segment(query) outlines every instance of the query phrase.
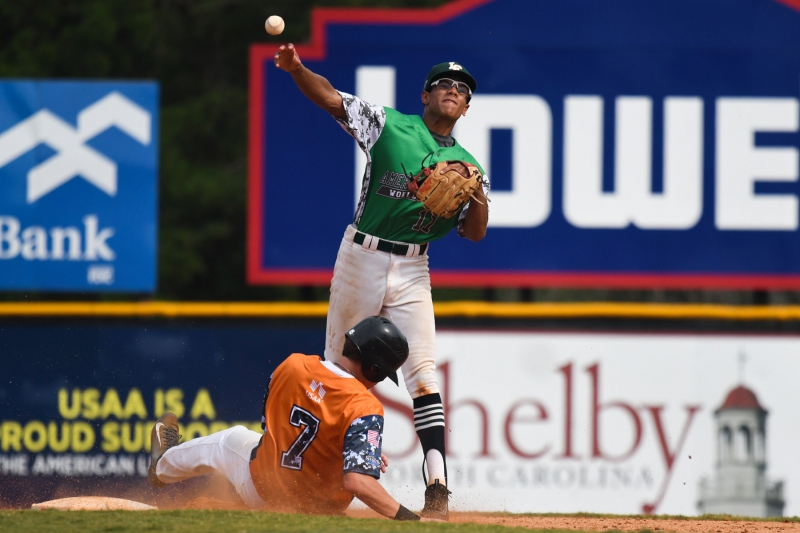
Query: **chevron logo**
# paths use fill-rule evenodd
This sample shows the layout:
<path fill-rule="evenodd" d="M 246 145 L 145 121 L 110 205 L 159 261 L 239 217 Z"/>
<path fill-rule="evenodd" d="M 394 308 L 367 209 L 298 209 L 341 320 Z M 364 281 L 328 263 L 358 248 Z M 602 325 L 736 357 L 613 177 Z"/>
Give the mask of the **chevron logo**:
<path fill-rule="evenodd" d="M 322 397 L 323 399 L 326 393 L 325 389 L 323 387 L 323 383 L 321 382 L 317 382 L 313 379 L 310 385 L 311 390 L 318 393 L 321 399 Z"/>
<path fill-rule="evenodd" d="M 31 204 L 77 176 L 81 177 L 110 196 L 115 196 L 117 192 L 117 163 L 84 143 L 112 127 L 116 127 L 143 145 L 150 145 L 152 132 L 151 114 L 119 93 L 114 91 L 81 111 L 77 117 L 77 129 L 47 109 L 39 111 L 0 134 L 0 169 L 41 144 L 49 146 L 57 153 L 31 169 L 27 175 L 27 203 Z"/>

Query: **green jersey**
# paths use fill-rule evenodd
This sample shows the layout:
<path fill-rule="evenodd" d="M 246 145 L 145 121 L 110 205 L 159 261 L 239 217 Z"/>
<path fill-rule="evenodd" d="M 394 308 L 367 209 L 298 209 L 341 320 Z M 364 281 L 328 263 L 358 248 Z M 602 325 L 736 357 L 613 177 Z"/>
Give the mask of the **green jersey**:
<path fill-rule="evenodd" d="M 464 207 L 459 215 L 449 219 L 434 216 L 428 211 L 408 188 L 409 179 L 427 165 L 446 160 L 463 160 L 471 163 L 483 170 L 475 159 L 456 142 L 451 147 L 440 147 L 418 115 L 405 115 L 390 108 L 374 106 L 353 95 L 341 92 L 347 119 L 337 119 L 342 126 L 357 142 L 366 155 L 367 162 L 353 224 L 362 232 L 392 241 L 420 244 L 440 239 L 463 221 L 469 204 Z M 484 192 L 488 194 L 488 179 L 484 185 Z"/>

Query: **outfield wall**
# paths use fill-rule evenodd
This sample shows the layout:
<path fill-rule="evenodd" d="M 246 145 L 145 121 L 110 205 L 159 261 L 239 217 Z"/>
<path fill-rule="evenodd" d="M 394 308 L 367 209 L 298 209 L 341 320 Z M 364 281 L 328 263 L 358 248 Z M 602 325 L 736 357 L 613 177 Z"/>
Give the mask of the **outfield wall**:
<path fill-rule="evenodd" d="M 800 433 L 796 410 L 800 400 L 796 379 L 800 366 L 800 339 L 796 336 L 498 331 L 440 331 L 437 337 L 441 380 L 445 389 L 445 415 L 449 423 L 449 469 L 454 508 L 485 511 L 635 513 L 697 514 L 701 479 L 714 483 L 718 455 L 715 413 L 731 390 L 742 384 L 754 391 L 761 405 L 769 411 L 766 428 L 766 486 L 782 481 L 787 514 L 796 515 L 800 501 L 800 463 L 796 451 Z M 385 439 L 387 452 L 398 457 L 386 478 L 388 487 L 401 501 L 413 497 L 413 480 L 419 478 L 420 458 L 414 442 L 413 415 L 398 405 L 389 404 Z M 733 428 L 735 453 L 742 455 L 737 465 L 746 470 L 746 450 L 741 445 L 738 425 Z M 391 400 L 404 405 L 403 393 L 381 383 L 378 389 Z M 754 431 L 750 447 L 758 456 L 760 443 Z M 745 481 L 741 489 L 742 501 L 747 503 L 749 487 Z"/>
<path fill-rule="evenodd" d="M 439 369 L 450 432 L 447 437 L 453 509 L 526 512 L 573 512 L 698 514 L 697 502 L 712 492 L 720 453 L 728 453 L 720 442 L 715 413 L 732 389 L 744 384 L 768 412 L 764 442 L 755 430 L 746 440 L 737 424 L 733 429 L 730 451 L 735 468 L 746 472 L 750 462 L 763 463 L 765 485 L 760 491 L 785 500 L 784 515 L 800 515 L 800 462 L 795 451 L 800 429 L 795 411 L 800 401 L 794 382 L 800 373 L 800 340 L 796 308 L 589 304 L 482 304 L 461 302 L 437 307 Z M 39 304 L 38 312 L 16 313 L 9 303 L 0 306 L 0 351 L 3 369 L 0 390 L 0 504 L 17 507 L 66 493 L 121 495 L 136 493 L 139 499 L 152 501 L 166 494 L 149 488 L 146 479 L 150 426 L 165 409 L 179 413 L 184 437 L 195 437 L 239 423 L 257 430 L 263 388 L 276 364 L 291 352 L 319 353 L 324 342 L 324 304 L 292 304 L 168 304 Z M 413 509 L 422 505 L 421 452 L 414 436 L 410 402 L 404 390 L 384 382 L 378 387 L 387 415 L 384 449 L 392 463 L 382 482 L 399 499 Z M 752 499 L 746 482 L 738 491 L 742 502 Z M 704 495 L 699 484 L 708 479 Z"/>

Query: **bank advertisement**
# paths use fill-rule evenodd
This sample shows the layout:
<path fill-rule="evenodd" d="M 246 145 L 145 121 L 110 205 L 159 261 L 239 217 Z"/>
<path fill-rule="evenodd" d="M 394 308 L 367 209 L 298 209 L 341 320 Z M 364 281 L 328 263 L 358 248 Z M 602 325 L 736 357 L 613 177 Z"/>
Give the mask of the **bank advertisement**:
<path fill-rule="evenodd" d="M 110 292 L 154 292 L 156 283 L 158 130 L 159 87 L 154 82 L 24 80 L 0 80 L 0 290 Z"/>
<path fill-rule="evenodd" d="M 800 373 L 800 336 L 679 335 L 446 331 L 438 333 L 439 371 L 447 423 L 448 470 L 452 509 L 545 513 L 549 512 L 642 513 L 694 515 L 706 512 L 759 516 L 800 514 L 800 459 L 797 453 L 800 425 L 796 412 L 800 399 L 795 377 Z M 386 399 L 385 452 L 393 461 L 382 483 L 402 502 L 422 498 L 421 454 L 413 429 L 413 414 L 404 391 L 385 382 L 377 388 Z"/>
<path fill-rule="evenodd" d="M 555 286 L 799 288 L 800 280 L 800 210 L 798 201 L 800 106 L 800 3 L 795 0 L 674 0 L 667 2 L 564 0 L 457 0 L 433 9 L 314 9 L 309 40 L 296 46 L 305 67 L 326 77 L 337 89 L 410 115 L 421 115 L 423 82 L 431 66 L 448 61 L 468 70 L 478 83 L 466 115 L 459 119 L 452 135 L 484 166 L 492 186 L 488 236 L 477 245 L 453 234 L 432 244 L 430 251 L 433 284 L 466 286 Z M 248 277 L 251 283 L 329 283 L 337 249 L 360 194 L 366 159 L 354 142 L 327 113 L 308 101 L 288 74 L 274 67 L 273 57 L 279 43 L 274 39 L 252 46 L 250 74 L 250 155 Z M 416 201 L 398 175 L 419 172 L 422 161 L 403 161 L 403 167 L 373 173 L 383 185 L 376 193 L 399 202 Z M 295 195 L 297 162 L 305 164 L 303 185 L 314 194 Z"/>

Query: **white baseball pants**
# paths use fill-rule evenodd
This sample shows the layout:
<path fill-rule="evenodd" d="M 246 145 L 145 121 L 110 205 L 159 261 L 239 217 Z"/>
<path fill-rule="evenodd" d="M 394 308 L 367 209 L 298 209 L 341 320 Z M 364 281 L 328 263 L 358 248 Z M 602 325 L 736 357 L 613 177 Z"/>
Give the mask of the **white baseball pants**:
<path fill-rule="evenodd" d="M 325 359 L 335 362 L 341 358 L 346 331 L 368 316 L 381 315 L 392 321 L 408 339 L 410 354 L 402 369 L 405 384 L 412 398 L 439 392 L 435 371 L 435 326 L 427 254 L 407 257 L 376 250 L 377 241 L 372 241 L 369 237 L 360 245 L 353 242 L 356 230 L 351 224 L 346 230 L 337 255 L 331 287 L 331 295 L 327 319 Z"/>
<path fill-rule="evenodd" d="M 167 450 L 158 462 L 156 472 L 159 480 L 167 484 L 177 483 L 195 477 L 216 472 L 226 477 L 233 486 L 240 499 L 250 508 L 261 508 L 267 506 L 254 487 L 249 468 L 251 450 L 258 444 L 261 434 L 239 425 L 207 436 L 193 439 Z"/>

